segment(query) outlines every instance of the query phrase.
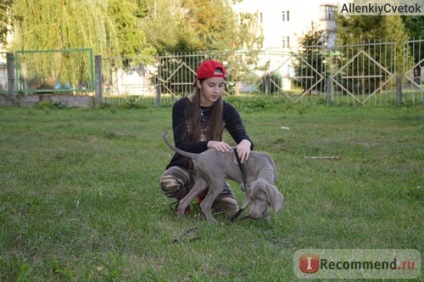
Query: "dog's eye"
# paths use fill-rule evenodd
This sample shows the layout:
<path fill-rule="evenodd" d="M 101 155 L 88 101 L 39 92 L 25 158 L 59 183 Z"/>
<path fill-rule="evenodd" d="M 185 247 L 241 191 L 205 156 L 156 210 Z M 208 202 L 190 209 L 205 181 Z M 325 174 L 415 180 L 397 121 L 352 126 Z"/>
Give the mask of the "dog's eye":
<path fill-rule="evenodd" d="M 267 199 L 266 194 L 259 193 L 255 193 L 251 192 L 249 193 L 249 197 L 253 200 L 263 201 L 267 201 Z"/>

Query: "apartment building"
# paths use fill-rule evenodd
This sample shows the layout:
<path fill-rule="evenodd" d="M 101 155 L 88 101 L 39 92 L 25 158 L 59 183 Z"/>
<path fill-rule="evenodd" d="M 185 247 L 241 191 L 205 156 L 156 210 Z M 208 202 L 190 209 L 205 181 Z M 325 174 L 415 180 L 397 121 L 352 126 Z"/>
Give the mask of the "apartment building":
<path fill-rule="evenodd" d="M 292 52 L 296 52 L 299 45 L 299 39 L 311 30 L 313 25 L 317 30 L 325 31 L 326 43 L 329 48 L 335 45 L 335 28 L 336 28 L 334 16 L 338 8 L 339 0 L 245 0 L 232 6 L 234 11 L 255 14 L 259 25 L 261 26 L 264 38 L 262 50 L 264 51 L 260 56 L 260 63 L 267 63 L 270 67 L 264 72 L 256 74 L 261 76 L 267 73 L 277 73 L 281 78 L 281 89 L 286 90 L 292 90 L 292 82 L 296 76 L 294 72 L 294 58 Z"/>
<path fill-rule="evenodd" d="M 334 44 L 335 40 L 335 27 L 334 14 L 338 6 L 339 0 L 245 0 L 232 6 L 236 12 L 244 12 L 256 14 L 258 23 L 262 26 L 264 37 L 263 50 L 282 49 L 291 49 L 298 46 L 298 38 L 302 36 L 312 28 L 312 22 L 320 30 L 325 30 L 327 37 L 327 42 L 330 46 Z"/>

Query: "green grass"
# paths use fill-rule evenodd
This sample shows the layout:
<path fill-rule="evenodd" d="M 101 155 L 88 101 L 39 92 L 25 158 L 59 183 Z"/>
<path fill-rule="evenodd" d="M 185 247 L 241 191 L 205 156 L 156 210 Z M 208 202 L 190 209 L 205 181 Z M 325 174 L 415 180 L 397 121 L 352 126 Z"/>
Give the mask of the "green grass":
<path fill-rule="evenodd" d="M 256 150 L 269 152 L 275 160 L 279 175 L 276 183 L 286 200 L 283 210 L 271 218 L 271 222 L 245 220 L 229 224 L 222 215 L 215 215 L 220 222 L 217 226 L 206 222 L 197 208 L 189 217 L 177 218 L 169 206 L 173 201 L 162 194 L 158 184 L 161 175 L 172 154 L 161 139 L 161 132 L 171 129 L 171 108 L 145 108 L 61 109 L 44 105 L 36 108 L 0 108 L 0 281 L 219 281 L 291 281 L 296 279 L 293 269 L 293 252 L 303 248 L 387 248 L 424 250 L 424 170 L 424 110 L 422 106 L 404 107 L 328 107 L 321 105 L 312 107 L 280 103 L 243 106 L 243 100 L 236 102 Z M 337 160 L 304 159 L 310 156 L 338 156 Z M 231 183 L 240 203 L 243 196 L 238 186 Z"/>

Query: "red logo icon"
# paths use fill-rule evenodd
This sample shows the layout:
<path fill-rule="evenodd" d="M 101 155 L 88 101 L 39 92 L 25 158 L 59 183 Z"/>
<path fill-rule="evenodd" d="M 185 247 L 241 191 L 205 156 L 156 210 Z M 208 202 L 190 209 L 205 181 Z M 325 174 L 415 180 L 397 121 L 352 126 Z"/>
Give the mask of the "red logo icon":
<path fill-rule="evenodd" d="M 306 255 L 302 255 L 300 258 L 299 264 L 300 270 L 304 273 L 316 273 L 319 269 L 319 258 L 317 255 L 307 254 Z"/>

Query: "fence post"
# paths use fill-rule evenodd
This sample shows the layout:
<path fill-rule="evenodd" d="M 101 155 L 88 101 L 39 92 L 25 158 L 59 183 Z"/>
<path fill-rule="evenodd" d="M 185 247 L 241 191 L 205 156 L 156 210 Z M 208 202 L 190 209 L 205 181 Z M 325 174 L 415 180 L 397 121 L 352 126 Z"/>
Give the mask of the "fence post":
<path fill-rule="evenodd" d="M 326 103 L 328 104 L 332 104 L 333 102 L 333 80 L 332 82 L 333 77 L 330 75 L 328 76 L 327 77 L 327 81 L 326 79 L 327 84 L 326 91 Z"/>
<path fill-rule="evenodd" d="M 96 55 L 95 58 L 95 102 L 96 106 L 98 106 L 102 105 L 103 95 L 103 91 L 102 93 L 103 88 L 102 75 L 102 62 L 101 55 Z"/>
<path fill-rule="evenodd" d="M 159 107 L 161 102 L 160 99 L 161 101 L 161 88 L 159 83 L 157 84 L 156 85 L 156 106 Z"/>
<path fill-rule="evenodd" d="M 396 76 L 396 105 L 399 106 L 403 103 L 402 83 L 402 77 L 400 76 Z"/>
<path fill-rule="evenodd" d="M 15 102 L 16 98 L 15 87 L 15 69 L 14 54 L 12 53 L 7 53 L 7 66 L 8 86 L 8 92 L 7 92 L 12 102 Z"/>

